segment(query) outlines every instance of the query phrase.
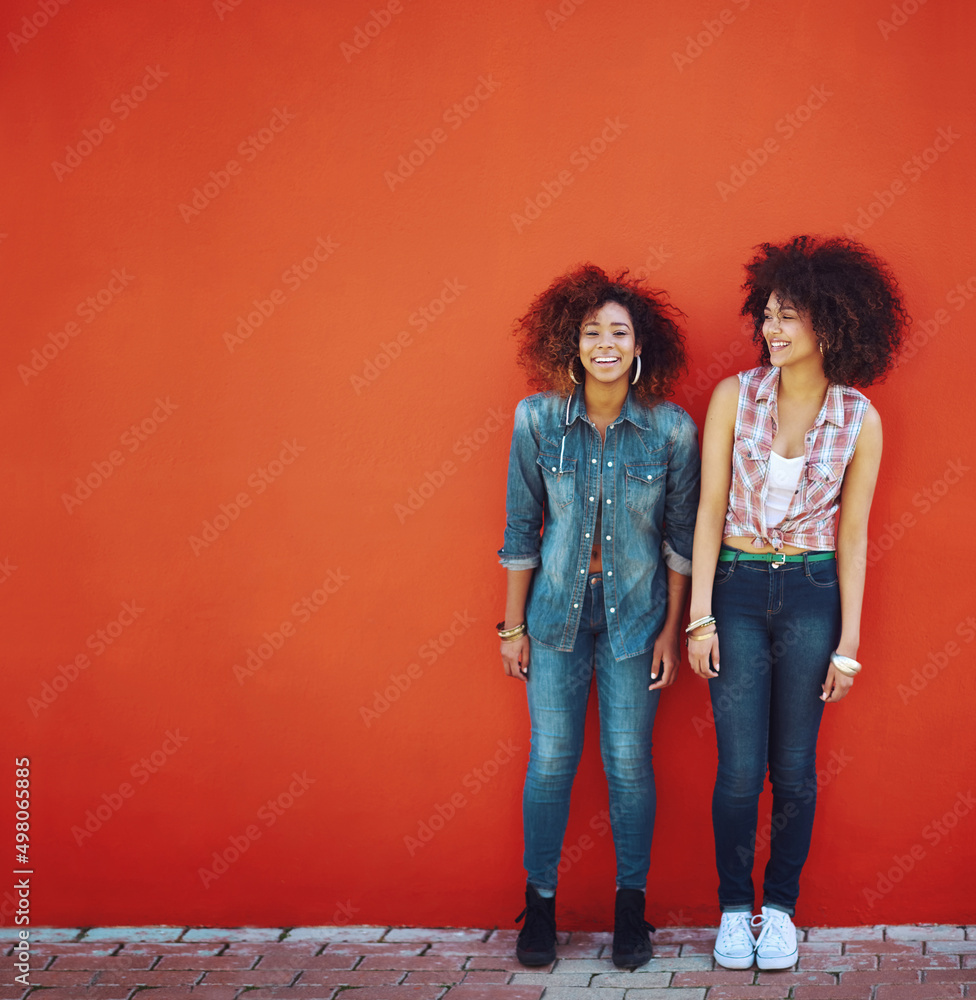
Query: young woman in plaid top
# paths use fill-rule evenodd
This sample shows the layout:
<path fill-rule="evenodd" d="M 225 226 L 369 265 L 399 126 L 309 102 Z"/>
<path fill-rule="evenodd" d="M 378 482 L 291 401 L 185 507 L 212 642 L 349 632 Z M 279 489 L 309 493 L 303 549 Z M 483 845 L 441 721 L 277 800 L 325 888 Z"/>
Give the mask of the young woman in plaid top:
<path fill-rule="evenodd" d="M 869 513 L 883 447 L 879 414 L 858 389 L 880 380 L 893 364 L 907 320 L 897 283 L 885 263 L 854 241 L 800 236 L 783 245 L 762 244 L 748 265 L 742 314 L 752 316 L 761 366 L 718 383 L 710 402 L 703 436 L 702 491 L 694 539 L 689 657 L 694 672 L 708 680 L 720 756 L 712 805 L 722 919 L 713 955 L 727 968 L 788 969 L 797 959 L 794 913 L 800 874 L 810 846 L 817 787 L 815 750 L 822 710 L 849 694 L 857 670 Z M 765 871 L 762 912 L 755 916 L 752 876 L 760 796 L 768 766 L 773 793 L 772 815 L 767 825 L 771 855 Z"/>

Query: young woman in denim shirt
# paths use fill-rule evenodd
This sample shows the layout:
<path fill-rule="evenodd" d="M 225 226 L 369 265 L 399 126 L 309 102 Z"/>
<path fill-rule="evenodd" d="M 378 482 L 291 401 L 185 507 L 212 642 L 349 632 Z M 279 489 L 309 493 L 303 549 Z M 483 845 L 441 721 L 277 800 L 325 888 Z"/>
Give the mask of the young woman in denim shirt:
<path fill-rule="evenodd" d="M 586 706 L 594 673 L 599 704 L 601 751 L 609 787 L 611 820 L 617 863 L 613 960 L 619 967 L 638 967 L 652 956 L 643 904 L 656 807 L 650 738 L 660 692 L 673 682 L 680 658 L 680 620 L 687 595 L 700 466 L 696 428 L 684 410 L 664 400 L 684 366 L 683 337 L 675 322 L 678 311 L 631 279 L 611 278 L 591 264 L 554 281 L 519 322 L 521 361 L 540 394 L 523 399 L 516 408 L 508 478 L 506 530 L 499 561 L 508 569 L 506 612 L 499 628 L 505 673 L 526 683 L 532 734 L 523 805 L 527 881 L 525 919 L 515 953 L 525 965 L 545 965 L 556 959 L 555 891 L 572 785 L 582 749 Z"/>
<path fill-rule="evenodd" d="M 719 754 L 713 801 L 713 820 L 722 917 L 714 952 L 715 961 L 728 968 L 789 969 L 798 959 L 793 917 L 801 872 L 811 841 L 817 787 L 815 749 L 823 707 L 847 696 L 857 672 L 869 513 L 882 451 L 881 420 L 858 389 L 881 379 L 893 363 L 907 321 L 897 284 L 886 265 L 865 248 L 849 240 L 799 237 L 781 246 L 763 244 L 746 267 L 744 315 L 752 316 L 762 366 L 718 383 L 710 402 L 703 437 L 702 497 L 695 530 L 689 654 L 692 669 L 709 683 Z M 752 874 L 760 795 L 768 768 L 773 791 L 769 861 L 765 870 L 762 913 L 754 918 Z"/>

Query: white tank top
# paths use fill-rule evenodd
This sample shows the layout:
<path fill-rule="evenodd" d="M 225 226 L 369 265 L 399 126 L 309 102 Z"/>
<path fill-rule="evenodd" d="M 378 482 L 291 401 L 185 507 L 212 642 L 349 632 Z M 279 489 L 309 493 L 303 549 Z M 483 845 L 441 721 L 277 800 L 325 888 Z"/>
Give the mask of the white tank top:
<path fill-rule="evenodd" d="M 767 526 L 774 527 L 782 522 L 793 500 L 803 470 L 804 456 L 791 459 L 784 458 L 771 449 L 767 477 L 767 495 L 765 503 L 765 515 Z"/>

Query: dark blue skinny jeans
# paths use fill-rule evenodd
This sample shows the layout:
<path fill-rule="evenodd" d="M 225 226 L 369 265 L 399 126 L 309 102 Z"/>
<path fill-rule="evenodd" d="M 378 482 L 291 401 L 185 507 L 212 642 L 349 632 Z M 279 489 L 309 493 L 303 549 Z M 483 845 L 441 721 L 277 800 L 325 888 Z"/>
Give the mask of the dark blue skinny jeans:
<path fill-rule="evenodd" d="M 763 883 L 764 903 L 793 915 L 799 891 L 799 877 L 809 851 L 816 803 L 816 743 L 823 709 L 822 686 L 840 634 L 841 619 L 836 560 L 795 562 L 774 568 L 770 563 L 738 559 L 718 564 L 713 590 L 713 610 L 718 622 L 721 674 L 709 682 L 718 743 L 718 767 L 713 799 L 713 819 L 721 910 L 727 911 L 754 909 L 753 869 L 759 800 L 768 767 L 773 796 L 769 840 L 771 853 Z"/>

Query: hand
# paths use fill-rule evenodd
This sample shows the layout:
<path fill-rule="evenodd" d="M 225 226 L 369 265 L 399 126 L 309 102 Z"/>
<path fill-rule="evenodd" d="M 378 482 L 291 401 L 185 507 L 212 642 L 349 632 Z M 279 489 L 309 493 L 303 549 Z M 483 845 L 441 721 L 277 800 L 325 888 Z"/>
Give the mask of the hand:
<path fill-rule="evenodd" d="M 502 641 L 500 647 L 505 673 L 509 676 L 527 682 L 530 653 L 530 643 L 528 635 L 524 635 L 513 641 Z"/>
<path fill-rule="evenodd" d="M 820 699 L 826 703 L 836 703 L 843 699 L 849 692 L 855 679 L 840 672 L 831 664 L 825 681 L 822 687 L 823 693 Z"/>
<path fill-rule="evenodd" d="M 680 662 L 680 646 L 676 627 L 670 630 L 666 628 L 658 635 L 653 648 L 651 666 L 651 683 L 648 690 L 652 691 L 666 688 L 674 682 Z"/>
<path fill-rule="evenodd" d="M 700 677 L 707 680 L 716 678 L 719 674 L 720 660 L 717 629 L 710 638 L 710 641 L 689 639 L 688 648 L 689 661 L 694 672 Z"/>

